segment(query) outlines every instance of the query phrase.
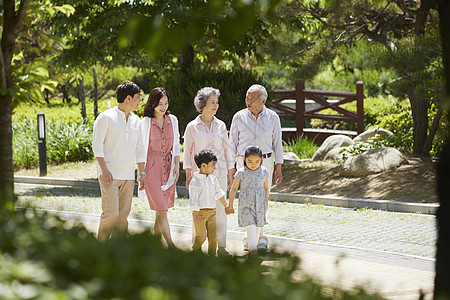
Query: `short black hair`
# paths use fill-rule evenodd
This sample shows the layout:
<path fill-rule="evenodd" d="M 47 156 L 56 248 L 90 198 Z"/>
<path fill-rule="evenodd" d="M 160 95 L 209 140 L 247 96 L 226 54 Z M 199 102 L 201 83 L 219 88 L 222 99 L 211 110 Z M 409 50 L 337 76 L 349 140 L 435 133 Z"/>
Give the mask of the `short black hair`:
<path fill-rule="evenodd" d="M 201 150 L 201 151 L 196 154 L 195 154 L 194 158 L 196 165 L 200 168 L 203 163 L 208 164 L 212 161 L 217 161 L 217 156 L 210 150 Z"/>
<path fill-rule="evenodd" d="M 263 155 L 262 151 L 260 147 L 251 145 L 252 146 L 248 146 L 245 150 L 244 157 L 246 158 L 251 155 L 256 155 L 260 157 L 261 159 L 261 164 L 259 165 L 262 165 L 263 161 Z M 246 163 L 244 159 L 244 166 L 246 166 Z"/>
<path fill-rule="evenodd" d="M 127 96 L 135 97 L 133 95 L 138 94 L 142 91 L 141 90 L 138 85 L 128 80 L 125 81 L 116 88 L 116 94 L 118 103 L 123 103 Z"/>

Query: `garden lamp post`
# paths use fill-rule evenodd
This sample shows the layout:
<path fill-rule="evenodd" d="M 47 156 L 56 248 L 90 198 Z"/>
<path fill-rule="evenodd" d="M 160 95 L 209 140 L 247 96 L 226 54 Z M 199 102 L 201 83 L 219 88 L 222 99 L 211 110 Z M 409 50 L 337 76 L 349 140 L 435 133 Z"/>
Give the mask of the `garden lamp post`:
<path fill-rule="evenodd" d="M 47 174 L 47 166 L 46 149 L 46 145 L 45 124 L 45 114 L 43 113 L 38 113 L 37 116 L 38 141 L 39 160 L 40 176 L 46 176 Z"/>

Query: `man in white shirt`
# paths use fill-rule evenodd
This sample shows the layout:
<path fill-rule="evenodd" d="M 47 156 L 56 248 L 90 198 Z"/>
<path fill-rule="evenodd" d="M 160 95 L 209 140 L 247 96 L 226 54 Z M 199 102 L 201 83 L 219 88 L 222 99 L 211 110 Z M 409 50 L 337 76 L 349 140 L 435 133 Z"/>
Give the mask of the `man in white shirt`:
<path fill-rule="evenodd" d="M 225 199 L 225 192 L 220 189 L 220 185 L 217 177 L 213 175 L 217 161 L 217 158 L 211 150 L 203 150 L 194 155 L 195 162 L 199 169 L 199 172 L 195 172 L 189 186 L 190 209 L 192 210 L 193 218 L 195 229 L 195 236 L 193 246 L 193 251 L 200 251 L 204 242 L 208 237 L 208 255 L 215 255 L 217 247 L 216 220 L 216 201 L 220 201 L 227 208 L 227 203 Z"/>
<path fill-rule="evenodd" d="M 138 180 L 143 187 L 144 183 L 146 155 L 141 137 L 140 118 L 131 112 L 137 109 L 141 100 L 139 87 L 131 81 L 126 81 L 117 87 L 116 91 L 118 106 L 109 109 L 101 113 L 94 122 L 93 137 L 93 151 L 97 161 L 99 181 L 102 197 L 102 213 L 98 233 L 98 239 L 102 241 L 108 240 L 113 232 L 117 230 L 127 230 L 128 224 L 128 218 L 131 208 L 135 179 L 135 162 L 138 167 Z"/>
<path fill-rule="evenodd" d="M 268 94 L 264 86 L 258 84 L 254 84 L 247 90 L 245 102 L 247 107 L 237 112 L 232 119 L 229 140 L 233 158 L 237 156 L 236 169 L 243 167 L 243 156 L 246 148 L 251 145 L 258 146 L 262 149 L 263 155 L 263 165 L 269 172 L 269 192 L 272 184 L 272 178 L 274 171 L 274 162 L 275 164 L 275 183 L 277 184 L 281 182 L 283 178 L 281 168 L 283 161 L 282 134 L 281 124 L 279 116 L 272 110 L 265 107 Z M 258 248 L 261 249 L 267 248 L 267 238 L 261 233 Z M 246 243 L 244 238 L 244 249 Z"/>

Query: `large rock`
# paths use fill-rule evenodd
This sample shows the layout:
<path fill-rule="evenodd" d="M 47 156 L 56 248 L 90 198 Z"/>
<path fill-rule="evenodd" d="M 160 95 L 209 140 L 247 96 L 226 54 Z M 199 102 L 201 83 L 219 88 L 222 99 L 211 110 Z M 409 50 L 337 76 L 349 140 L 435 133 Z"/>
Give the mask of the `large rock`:
<path fill-rule="evenodd" d="M 324 140 L 324 141 L 317 151 L 314 154 L 312 158 L 313 161 L 322 160 L 324 159 L 327 153 L 331 150 L 335 148 L 347 146 L 354 144 L 354 141 L 349 137 L 345 135 L 332 135 Z"/>
<path fill-rule="evenodd" d="M 287 162 L 291 161 L 293 162 L 300 161 L 299 157 L 293 152 L 284 152 L 283 155 L 283 160 L 285 161 L 289 161 Z"/>
<path fill-rule="evenodd" d="M 368 175 L 378 173 L 396 168 L 402 164 L 408 163 L 407 159 L 401 154 L 401 152 L 394 148 L 384 147 L 379 147 L 355 156 L 351 157 L 345 161 L 342 167 L 340 174 L 347 177 L 359 177 Z"/>
<path fill-rule="evenodd" d="M 354 142 L 370 142 L 372 137 L 373 138 L 377 136 L 375 135 L 379 135 L 381 138 L 385 138 L 390 136 L 394 136 L 394 135 L 391 131 L 381 128 L 374 128 L 369 130 L 368 130 L 360 134 L 353 139 Z"/>
<path fill-rule="evenodd" d="M 328 160 L 343 161 L 343 153 L 339 153 L 341 152 L 341 150 L 348 148 L 346 147 L 336 147 L 338 148 L 334 148 L 329 151 L 328 152 L 325 156 L 323 160 Z M 347 154 L 347 156 L 351 156 L 350 154 L 346 152 Z"/>

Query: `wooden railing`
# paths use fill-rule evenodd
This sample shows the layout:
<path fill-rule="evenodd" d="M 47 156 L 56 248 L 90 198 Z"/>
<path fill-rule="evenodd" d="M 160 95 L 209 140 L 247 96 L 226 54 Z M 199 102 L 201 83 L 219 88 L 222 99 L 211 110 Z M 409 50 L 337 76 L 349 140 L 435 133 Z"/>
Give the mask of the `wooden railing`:
<path fill-rule="evenodd" d="M 315 140 L 317 144 L 321 144 L 325 138 L 331 135 L 338 134 L 344 134 L 352 137 L 364 132 L 364 97 L 363 84 L 360 80 L 356 84 L 356 93 L 346 92 L 311 90 L 305 89 L 304 81 L 298 80 L 295 85 L 295 90 L 276 90 L 272 93 L 280 97 L 271 102 L 271 107 L 279 111 L 280 118 L 291 119 L 296 119 L 296 128 L 283 128 L 283 140 L 286 141 L 298 136 L 303 135 Z M 306 119 L 316 119 L 336 121 L 352 122 L 356 123 L 357 131 L 352 131 L 306 128 Z M 356 100 L 356 112 L 352 112 L 339 106 Z M 305 111 L 305 100 L 312 100 L 320 106 Z M 295 99 L 295 109 L 280 102 L 288 99 Z M 326 109 L 331 109 L 339 113 L 337 115 L 318 113 Z M 343 98 L 331 103 L 324 97 Z"/>

